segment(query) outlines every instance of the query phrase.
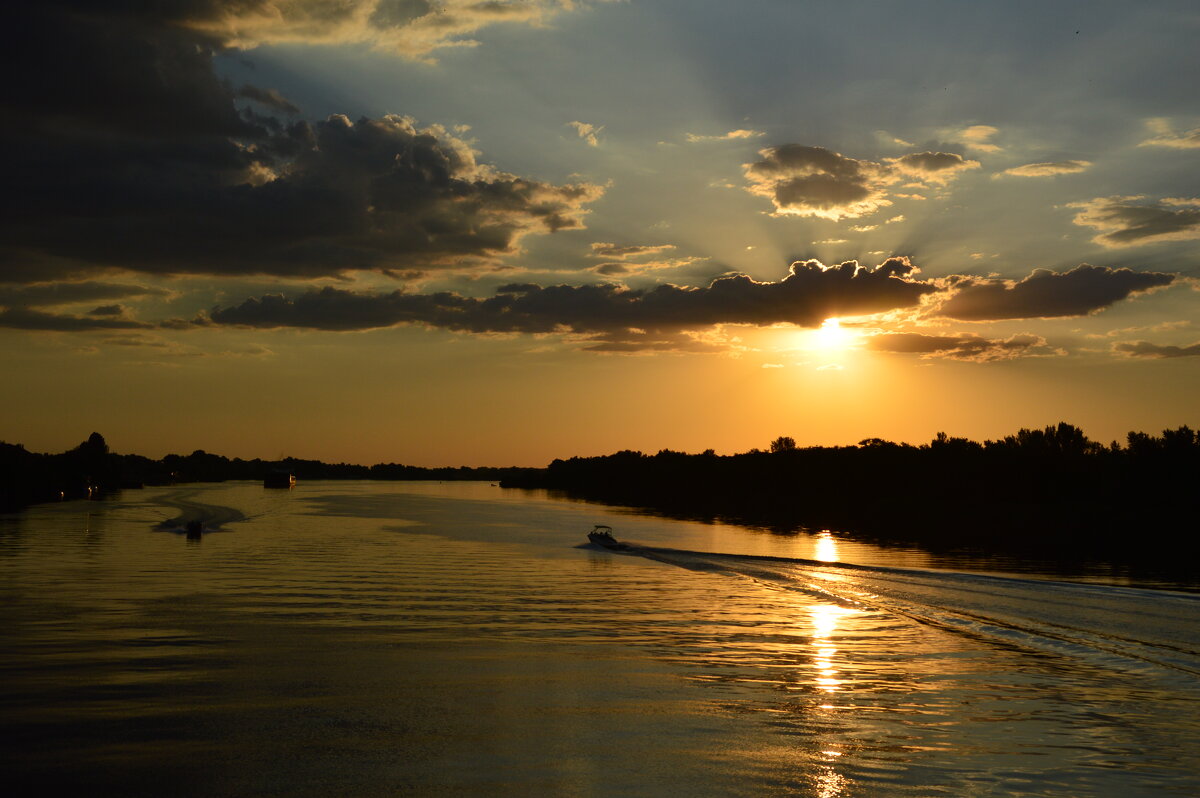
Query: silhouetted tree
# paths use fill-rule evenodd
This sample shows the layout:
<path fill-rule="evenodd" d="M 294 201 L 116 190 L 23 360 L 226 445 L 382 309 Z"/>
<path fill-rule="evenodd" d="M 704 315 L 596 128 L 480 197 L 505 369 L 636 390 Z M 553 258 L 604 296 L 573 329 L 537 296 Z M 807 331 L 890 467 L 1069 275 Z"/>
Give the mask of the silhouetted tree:
<path fill-rule="evenodd" d="M 789 436 L 781 436 L 770 442 L 770 452 L 775 453 L 794 451 L 797 447 L 795 439 Z"/>

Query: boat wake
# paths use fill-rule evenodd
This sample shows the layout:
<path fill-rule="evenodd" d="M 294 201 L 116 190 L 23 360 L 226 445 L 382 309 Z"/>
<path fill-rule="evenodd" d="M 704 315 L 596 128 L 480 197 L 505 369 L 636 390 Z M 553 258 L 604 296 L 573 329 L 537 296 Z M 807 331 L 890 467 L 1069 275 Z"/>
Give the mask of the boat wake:
<path fill-rule="evenodd" d="M 1177 680 L 1193 691 L 1200 686 L 1200 627 L 1194 622 L 1200 615 L 1200 596 L 1157 590 L 955 572 L 880 567 L 765 556 L 723 554 L 625 544 L 613 553 L 642 557 L 684 568 L 751 579 L 772 589 L 798 592 L 819 600 L 848 608 L 872 609 L 991 643 L 1082 659 L 1101 667 Z"/>
<path fill-rule="evenodd" d="M 246 515 L 234 508 L 207 504 L 189 500 L 197 491 L 180 491 L 164 495 L 156 499 L 156 503 L 177 510 L 178 515 L 164 520 L 154 526 L 155 530 L 194 536 L 201 531 L 205 533 L 211 532 L 228 531 L 223 525 L 247 520 Z"/>

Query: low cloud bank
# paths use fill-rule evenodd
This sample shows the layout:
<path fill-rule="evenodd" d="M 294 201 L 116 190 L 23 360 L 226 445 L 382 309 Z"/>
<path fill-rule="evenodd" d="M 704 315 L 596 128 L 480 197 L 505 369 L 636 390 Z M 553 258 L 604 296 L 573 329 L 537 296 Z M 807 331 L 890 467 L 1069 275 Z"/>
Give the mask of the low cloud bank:
<path fill-rule="evenodd" d="M 1130 357 L 1163 359 L 1168 358 L 1193 357 L 1200 357 L 1200 343 L 1193 344 L 1188 346 L 1160 345 L 1140 340 L 1131 342 L 1121 342 L 1113 344 L 1113 351 Z"/>
<path fill-rule="evenodd" d="M 991 339 L 971 334 L 929 335 L 914 333 L 886 333 L 870 337 L 867 346 L 875 351 L 921 355 L 926 358 L 941 358 L 977 362 L 1015 359 L 1019 357 L 1063 355 L 1064 351 L 1048 346 L 1044 337 L 1028 334 L 1019 334 L 1003 339 Z"/>
<path fill-rule="evenodd" d="M 1065 273 L 1036 268 L 1028 277 L 1018 281 L 959 276 L 948 277 L 949 297 L 938 309 L 937 315 L 967 321 L 974 321 L 1081 316 L 1101 310 L 1132 295 L 1172 284 L 1178 278 L 1175 274 L 1152 272 L 1136 272 L 1127 268 L 1101 267 L 1083 264 Z"/>
<path fill-rule="evenodd" d="M 490 298 L 471 298 L 452 293 L 412 294 L 399 291 L 383 294 L 362 294 L 329 287 L 290 298 L 275 294 L 247 300 L 239 305 L 214 309 L 210 314 L 212 323 L 253 327 L 292 327 L 346 331 L 415 324 L 472 332 L 613 332 L 623 330 L 662 331 L 698 330 L 720 324 L 768 325 L 785 322 L 814 328 L 828 317 L 871 314 L 916 305 L 922 296 L 937 290 L 934 283 L 913 279 L 917 269 L 906 258 L 894 257 L 869 270 L 852 261 L 828 267 L 814 260 L 794 263 L 785 277 L 777 282 L 760 282 L 740 273 L 720 278 L 705 287 L 684 287 L 666 284 L 640 290 L 612 284 L 542 286 L 529 283 L 504 285 Z"/>

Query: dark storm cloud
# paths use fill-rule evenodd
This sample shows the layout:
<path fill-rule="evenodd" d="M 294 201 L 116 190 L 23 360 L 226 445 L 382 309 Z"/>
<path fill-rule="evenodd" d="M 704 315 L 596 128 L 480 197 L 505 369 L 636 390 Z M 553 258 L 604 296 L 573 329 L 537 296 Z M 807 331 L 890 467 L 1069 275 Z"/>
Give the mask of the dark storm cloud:
<path fill-rule="evenodd" d="M 881 162 L 854 159 L 821 147 L 791 144 L 760 150 L 761 160 L 743 166 L 751 193 L 771 199 L 778 214 L 821 217 L 832 220 L 865 216 L 891 204 L 887 187 L 905 178 L 940 185 L 954 178 L 962 171 L 979 167 L 979 162 L 952 153 L 936 152 L 913 153 Z"/>
<path fill-rule="evenodd" d="M 516 251 L 524 235 L 581 226 L 582 206 L 602 193 L 594 185 L 559 186 L 509 175 L 478 163 L 468 144 L 438 126 L 421 128 L 400 115 L 354 121 L 338 115 L 316 123 L 284 121 L 236 107 L 239 96 L 253 98 L 265 111 L 289 110 L 286 99 L 251 86 L 236 92 L 213 73 L 213 56 L 226 40 L 197 22 L 274 8 L 263 2 L 110 3 L 102 9 L 91 3 L 49 0 L 16 12 L 9 28 L 22 31 L 21 48 L 6 51 L 11 74 L 20 76 L 0 98 L 7 123 L 0 127 L 0 146 L 9 154 L 0 230 L 0 280 L 40 281 L 116 268 L 154 273 L 267 274 L 294 276 L 334 275 L 349 269 L 406 269 L 484 261 Z"/>
<path fill-rule="evenodd" d="M 1102 232 L 1092 240 L 1108 248 L 1115 248 L 1167 241 L 1200 239 L 1200 198 L 1166 198 L 1159 201 L 1148 201 L 1141 195 L 1100 198 L 1071 205 L 1082 210 L 1074 217 L 1074 224 L 1093 228 Z"/>
<path fill-rule="evenodd" d="M 1062 351 L 1048 347 L 1043 337 L 1026 334 L 1015 335 L 1005 339 L 990 339 L 971 334 L 929 335 L 914 333 L 889 333 L 874 336 L 869 339 L 868 346 L 875 351 L 921 355 L 926 358 L 942 358 L 978 362 L 1013 359 L 1019 357 L 1061 355 Z"/>
<path fill-rule="evenodd" d="M 1154 272 L 1136 272 L 1130 269 L 1093 266 L 1085 264 L 1061 273 L 1038 268 L 1021 281 L 1013 281 L 962 276 L 954 276 L 946 280 L 952 291 L 936 315 L 969 321 L 1080 316 L 1101 310 L 1134 294 L 1169 285 L 1176 280 L 1177 275 Z"/>
<path fill-rule="evenodd" d="M 138 285 L 87 281 L 16 285 L 0 285 L 0 306 L 11 307 L 15 306 L 36 307 L 145 296 L 161 296 L 167 294 L 166 290 Z"/>
<path fill-rule="evenodd" d="M 1200 357 L 1200 343 L 1182 347 L 1173 345 L 1160 345 L 1138 340 L 1140 341 L 1115 343 L 1112 347 L 1114 351 L 1131 357 L 1163 359 L 1165 358 Z"/>
<path fill-rule="evenodd" d="M 815 327 L 828 317 L 876 313 L 917 304 L 921 297 L 938 289 L 932 283 L 911 279 L 917 271 L 906 258 L 895 257 L 869 270 L 852 261 L 828 268 L 816 261 L 796 262 L 780 282 L 758 282 L 743 274 L 725 276 L 699 289 L 666 284 L 641 290 L 611 284 L 543 287 L 535 284 L 514 284 L 501 287 L 494 296 L 480 300 L 451 293 L 410 294 L 399 291 L 386 294 L 362 294 L 331 288 L 308 292 L 293 299 L 275 295 L 252 298 L 234 307 L 213 309 L 210 316 L 213 323 L 257 327 L 297 327 L 330 330 L 360 330 L 404 324 L 419 324 L 468 332 L 612 332 L 624 330 L 661 331 L 697 330 L 720 324 L 766 325 L 783 322 Z"/>

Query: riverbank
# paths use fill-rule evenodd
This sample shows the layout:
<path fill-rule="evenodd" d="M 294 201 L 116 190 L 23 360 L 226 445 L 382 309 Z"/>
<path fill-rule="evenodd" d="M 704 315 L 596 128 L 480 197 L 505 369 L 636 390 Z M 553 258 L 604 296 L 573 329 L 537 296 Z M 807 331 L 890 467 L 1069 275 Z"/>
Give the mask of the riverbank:
<path fill-rule="evenodd" d="M 371 466 L 341 463 L 333 464 L 289 457 L 273 460 L 229 458 L 199 450 L 187 455 L 169 454 L 158 460 L 138 455 L 113 453 L 100 433 L 92 433 L 88 440 L 65 452 L 52 454 L 30 452 L 21 445 L 0 442 L 0 512 L 11 512 L 33 504 L 68 499 L 95 498 L 121 490 L 153 485 L 240 480 L 260 481 L 273 472 L 286 471 L 303 480 L 432 480 L 447 481 L 474 480 L 493 481 L 530 479 L 529 472 L 537 470 L 514 467 L 484 468 L 463 467 L 429 468 L 382 462 Z"/>
<path fill-rule="evenodd" d="M 557 460 L 527 481 L 505 481 L 504 486 L 550 488 L 576 498 L 658 512 L 671 517 L 724 521 L 779 531 L 832 529 L 871 540 L 986 549 L 1062 549 L 1111 559 L 1116 552 L 1127 558 L 1136 554 L 1135 536 L 1152 534 L 1160 544 L 1170 542 L 1191 569 L 1200 551 L 1200 542 L 1194 534 L 1194 475 L 1200 472 L 1200 439 L 1188 427 L 1165 431 L 1161 437 L 1131 432 L 1125 444 L 1097 445 L 1071 425 L 1062 424 L 981 443 L 943 436 L 922 447 L 869 439 L 856 446 L 797 448 L 781 438 L 770 450 L 723 456 L 710 452 L 691 454 L 663 450 L 654 455 L 625 451 L 606 456 Z"/>

